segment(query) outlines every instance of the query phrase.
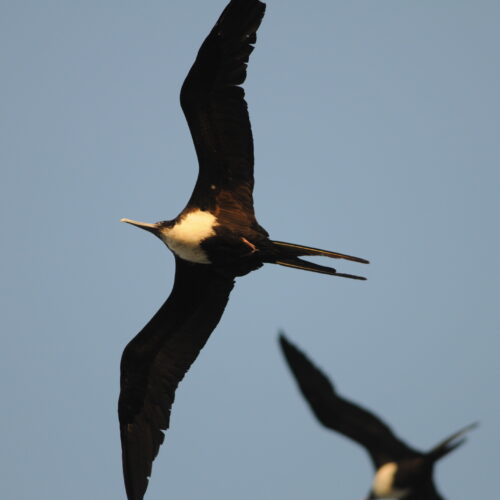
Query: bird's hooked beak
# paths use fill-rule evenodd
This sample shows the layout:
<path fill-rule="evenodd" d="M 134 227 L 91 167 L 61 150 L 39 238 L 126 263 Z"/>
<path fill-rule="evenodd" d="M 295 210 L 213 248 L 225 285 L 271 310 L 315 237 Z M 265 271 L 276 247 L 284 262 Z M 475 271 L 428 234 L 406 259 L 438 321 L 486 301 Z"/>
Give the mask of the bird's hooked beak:
<path fill-rule="evenodd" d="M 154 224 L 136 221 L 129 219 L 125 218 L 121 218 L 120 222 L 124 222 L 149 231 L 156 235 L 157 235 L 158 231 L 158 227 L 157 224 Z"/>

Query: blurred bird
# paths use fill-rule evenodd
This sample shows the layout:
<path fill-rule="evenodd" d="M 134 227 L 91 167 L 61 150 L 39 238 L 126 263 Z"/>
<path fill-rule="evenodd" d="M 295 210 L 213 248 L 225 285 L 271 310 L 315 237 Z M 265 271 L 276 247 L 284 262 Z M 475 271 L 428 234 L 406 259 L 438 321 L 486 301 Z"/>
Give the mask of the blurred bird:
<path fill-rule="evenodd" d="M 444 500 L 437 491 L 433 481 L 433 469 L 436 462 L 462 444 L 466 440 L 461 436 L 478 425 L 474 423 L 458 431 L 427 452 L 420 452 L 410 447 L 394 435 L 391 429 L 372 413 L 339 396 L 329 379 L 296 347 L 281 333 L 279 339 L 282 351 L 302 394 L 309 404 L 313 412 L 321 424 L 354 440 L 367 449 L 376 471 L 367 500 L 386 498 L 406 500 Z"/>
<path fill-rule="evenodd" d="M 176 388 L 221 318 L 237 276 L 242 276 L 268 263 L 354 279 L 365 279 L 351 274 L 337 273 L 335 269 L 299 259 L 305 255 L 318 255 L 364 263 L 369 261 L 348 255 L 269 239 L 268 234 L 256 221 L 253 206 L 253 139 L 242 84 L 246 77 L 246 67 L 266 5 L 257 0 L 231 0 L 203 44 L 182 87 L 180 100 L 193 140 L 199 163 L 199 173 L 194 190 L 185 208 L 175 219 L 151 224 L 125 219 L 121 220 L 147 230 L 161 239 L 175 255 L 176 267 L 173 289 L 168 299 L 150 321 L 126 347 L 121 359 L 121 389 L 118 407 L 120 425 L 124 479 L 129 500 L 142 499 L 146 490 L 152 466 L 169 424 L 170 412 Z"/>

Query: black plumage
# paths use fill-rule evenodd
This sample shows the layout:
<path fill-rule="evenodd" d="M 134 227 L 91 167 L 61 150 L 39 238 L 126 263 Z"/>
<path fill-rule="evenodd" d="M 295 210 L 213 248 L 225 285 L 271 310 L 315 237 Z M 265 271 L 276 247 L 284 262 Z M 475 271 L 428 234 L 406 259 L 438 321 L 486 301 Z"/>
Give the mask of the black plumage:
<path fill-rule="evenodd" d="M 354 279 L 365 279 L 354 275 L 336 273 L 335 269 L 301 260 L 301 255 L 320 255 L 366 263 L 364 259 L 304 246 L 270 240 L 267 233 L 256 221 L 253 206 L 253 140 L 244 92 L 240 85 L 245 81 L 247 64 L 266 5 L 258 0 L 231 0 L 203 43 L 181 89 L 181 105 L 189 126 L 199 162 L 199 173 L 193 192 L 185 208 L 175 219 L 152 224 L 121 219 L 151 232 L 162 240 L 175 255 L 176 271 L 174 286 L 168 299 L 152 319 L 126 347 L 122 356 L 119 409 L 124 479 L 129 500 L 142 500 L 146 490 L 153 462 L 164 439 L 163 431 L 167 429 L 176 388 L 221 318 L 236 277 L 244 275 L 260 267 L 266 262 Z"/>
<path fill-rule="evenodd" d="M 428 452 L 422 452 L 415 450 L 398 438 L 388 426 L 372 413 L 338 395 L 333 385 L 323 372 L 318 368 L 295 346 L 282 334 L 279 338 L 280 345 L 285 358 L 302 394 L 320 423 L 326 427 L 342 434 L 357 442 L 367 450 L 376 471 L 373 485 L 368 498 L 398 498 L 406 500 L 443 500 L 436 489 L 432 478 L 434 464 L 465 441 L 462 437 L 468 430 L 474 428 L 477 424 L 470 425 L 453 434 Z M 376 490 L 377 476 L 380 485 L 382 467 L 391 478 L 387 486 L 399 494 L 399 496 L 378 496 Z"/>
<path fill-rule="evenodd" d="M 122 451 L 123 472 L 128 499 L 142 499 L 146 490 L 154 460 L 164 439 L 163 431 L 169 427 L 170 412 L 177 386 L 194 361 L 221 317 L 234 284 L 234 277 L 217 271 L 211 266 L 187 263 L 176 256 L 176 271 L 173 289 L 168 299 L 144 328 L 125 348 L 121 362 L 121 389 L 118 406 Z"/>

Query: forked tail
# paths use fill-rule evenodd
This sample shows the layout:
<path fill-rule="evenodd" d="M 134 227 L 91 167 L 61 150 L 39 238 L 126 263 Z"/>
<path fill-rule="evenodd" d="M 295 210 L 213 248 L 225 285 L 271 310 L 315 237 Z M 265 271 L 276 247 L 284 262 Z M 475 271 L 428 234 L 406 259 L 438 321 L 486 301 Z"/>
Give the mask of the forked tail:
<path fill-rule="evenodd" d="M 361 280 L 366 280 L 366 278 L 360 276 L 342 273 L 338 273 L 333 267 L 319 265 L 299 258 L 301 256 L 324 256 L 334 258 L 349 260 L 355 262 L 367 264 L 369 261 L 364 259 L 340 253 L 289 243 L 277 241 L 271 241 L 276 248 L 278 256 L 275 261 L 276 264 L 299 269 L 326 274 L 347 278 Z"/>
<path fill-rule="evenodd" d="M 467 432 L 478 426 L 478 422 L 476 422 L 465 427 L 452 435 L 440 443 L 436 446 L 427 454 L 432 460 L 434 462 L 440 459 L 454 450 L 465 442 L 467 440 L 464 438 L 460 438 Z"/>

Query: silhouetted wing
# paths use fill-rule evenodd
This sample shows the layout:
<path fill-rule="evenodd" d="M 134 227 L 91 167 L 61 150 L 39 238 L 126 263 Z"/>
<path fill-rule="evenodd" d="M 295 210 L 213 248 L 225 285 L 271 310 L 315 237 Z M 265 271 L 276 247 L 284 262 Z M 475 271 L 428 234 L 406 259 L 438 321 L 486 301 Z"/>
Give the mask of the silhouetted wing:
<path fill-rule="evenodd" d="M 409 447 L 395 436 L 391 429 L 372 413 L 340 397 L 335 391 L 334 387 L 328 378 L 297 348 L 282 335 L 280 335 L 280 344 L 285 357 L 303 395 L 308 402 L 314 414 L 323 425 L 344 435 L 354 440 L 366 448 L 376 468 L 387 462 L 422 454 Z"/>
<path fill-rule="evenodd" d="M 403 500 L 445 500 L 437 491 L 432 481 L 427 481 L 424 485 L 415 492 L 403 498 Z"/>
<path fill-rule="evenodd" d="M 164 432 L 168 427 L 175 390 L 220 320 L 234 284 L 234 277 L 221 275 L 209 265 L 192 264 L 176 257 L 176 273 L 173 289 L 168 299 L 145 327 L 125 348 L 121 362 L 121 389 L 118 406 L 121 438 L 123 470 L 128 500 L 141 500 L 146 490 L 153 462 L 164 439 Z"/>
<path fill-rule="evenodd" d="M 214 27 L 202 45 L 196 59 L 183 84 L 180 98 L 182 107 L 191 132 L 199 162 L 199 175 L 188 205 L 213 210 L 216 206 L 227 205 L 229 210 L 243 211 L 253 219 L 253 166 L 254 162 L 252 133 L 243 89 L 239 86 L 245 81 L 247 63 L 256 41 L 256 32 L 264 15 L 265 5 L 257 0 L 232 0 L 225 9 Z"/>

